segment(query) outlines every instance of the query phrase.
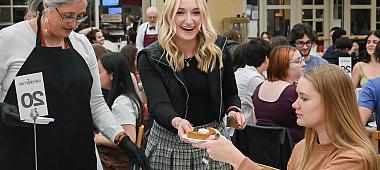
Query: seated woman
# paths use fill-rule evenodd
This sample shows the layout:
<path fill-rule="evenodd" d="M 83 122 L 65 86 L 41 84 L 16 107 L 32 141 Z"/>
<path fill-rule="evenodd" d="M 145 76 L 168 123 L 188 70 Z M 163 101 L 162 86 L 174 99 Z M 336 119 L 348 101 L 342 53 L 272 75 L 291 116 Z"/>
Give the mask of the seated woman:
<path fill-rule="evenodd" d="M 352 83 L 354 84 L 354 88 L 363 87 L 368 80 L 373 78 L 380 77 L 380 55 L 376 55 L 375 52 L 377 43 L 380 42 L 380 30 L 375 30 L 377 31 L 370 31 L 365 40 L 366 44 L 366 48 L 365 52 L 366 52 L 362 61 L 356 63 L 353 68 L 352 73 Z"/>
<path fill-rule="evenodd" d="M 306 127 L 305 138 L 295 146 L 291 158 L 288 163 L 288 170 L 323 169 L 353 169 L 374 170 L 379 168 L 377 161 L 377 154 L 368 138 L 362 123 L 361 123 L 354 89 L 349 76 L 343 69 L 335 65 L 322 65 L 313 69 L 304 75 L 300 80 L 297 87 L 298 99 L 293 103 L 297 116 L 297 124 Z M 232 143 L 223 137 L 218 140 L 213 140 L 203 143 L 197 144 L 193 144 L 194 147 L 207 148 L 208 153 L 211 158 L 229 163 L 238 170 L 248 169 L 252 170 L 261 169 L 258 165 L 246 157 L 234 147 Z"/>
<path fill-rule="evenodd" d="M 111 109 L 113 114 L 117 121 L 123 128 L 125 132 L 133 142 L 136 142 L 136 129 L 142 122 L 142 106 L 140 98 L 137 94 L 127 65 L 123 55 L 120 53 L 111 52 L 106 54 L 100 58 L 98 63 L 101 85 L 102 88 L 109 90 L 109 93 L 106 102 Z M 113 144 L 100 134 L 97 134 L 95 139 L 103 165 L 104 169 L 128 169 L 127 164 L 128 160 L 125 153 L 123 153 Z"/>
<path fill-rule="evenodd" d="M 291 46 L 286 45 L 284 46 L 278 46 L 272 50 L 269 59 L 269 63 L 267 71 L 267 80 L 262 83 L 263 84 L 258 85 L 252 96 L 252 100 L 257 121 L 256 125 L 267 126 L 276 126 L 288 128 L 294 142 L 296 143 L 303 139 L 303 128 L 296 124 L 296 120 L 297 118 L 294 110 L 291 105 L 297 99 L 296 86 L 294 82 L 302 76 L 305 65 L 301 55 L 298 50 Z"/>

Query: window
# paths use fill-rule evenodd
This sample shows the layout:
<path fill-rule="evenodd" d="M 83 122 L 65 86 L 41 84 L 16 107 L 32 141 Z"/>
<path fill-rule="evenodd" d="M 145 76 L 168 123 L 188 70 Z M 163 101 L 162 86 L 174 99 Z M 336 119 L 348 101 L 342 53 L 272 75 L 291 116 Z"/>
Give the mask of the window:
<path fill-rule="evenodd" d="M 305 5 L 323 5 L 324 4 L 324 0 L 303 0 L 302 4 Z"/>
<path fill-rule="evenodd" d="M 290 9 L 269 9 L 267 13 L 267 31 L 273 36 L 282 35 L 286 36 L 288 34 L 290 27 Z"/>
<path fill-rule="evenodd" d="M 351 0 L 351 5 L 371 5 L 371 0 Z"/>
<path fill-rule="evenodd" d="M 267 5 L 290 5 L 290 0 L 267 0 Z"/>
<path fill-rule="evenodd" d="M 25 0 L 0 0 L 0 29 L 18 22 L 23 21 L 23 18 L 25 13 L 27 9 L 27 5 Z"/>
<path fill-rule="evenodd" d="M 354 35 L 365 35 L 369 33 L 370 28 L 370 24 L 371 22 L 369 18 L 370 18 L 370 14 L 371 10 L 369 9 L 351 9 L 351 34 Z"/>

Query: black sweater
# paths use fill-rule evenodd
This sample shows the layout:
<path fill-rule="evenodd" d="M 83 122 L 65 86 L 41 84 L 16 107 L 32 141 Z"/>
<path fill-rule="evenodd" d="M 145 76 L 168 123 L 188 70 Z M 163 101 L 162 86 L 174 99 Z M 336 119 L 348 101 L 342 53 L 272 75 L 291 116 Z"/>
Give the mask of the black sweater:
<path fill-rule="evenodd" d="M 163 54 L 164 50 L 160 47 L 158 42 L 156 42 L 139 52 L 139 57 L 138 68 L 147 98 L 149 110 L 154 116 L 155 121 L 167 129 L 174 133 L 178 133 L 176 129 L 172 127 L 171 120 L 175 117 L 184 117 L 189 114 L 189 91 L 185 84 L 186 80 L 183 71 L 175 72 L 171 67 Z M 229 106 L 236 106 L 240 107 L 240 102 L 232 66 L 231 57 L 225 54 L 225 48 L 223 51 L 223 68 L 219 69 L 218 62 L 215 69 L 207 73 L 206 73 L 210 98 L 210 107 L 213 113 L 218 113 L 217 120 L 221 121 Z M 225 39 L 218 38 L 216 43 L 222 50 L 225 43 Z M 223 97 L 221 99 L 221 93 Z"/>

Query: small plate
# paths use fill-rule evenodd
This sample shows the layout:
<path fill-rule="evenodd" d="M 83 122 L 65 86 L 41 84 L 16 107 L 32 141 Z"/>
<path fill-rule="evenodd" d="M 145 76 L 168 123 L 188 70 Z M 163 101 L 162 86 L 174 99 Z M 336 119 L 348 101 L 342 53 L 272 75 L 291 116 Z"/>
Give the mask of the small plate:
<path fill-rule="evenodd" d="M 43 117 L 37 117 L 36 121 L 35 123 L 38 124 L 49 124 L 50 122 L 54 122 L 54 119 L 53 118 Z M 34 120 L 30 119 L 25 119 L 27 120 L 23 120 L 23 122 L 30 123 L 34 123 L 34 122 Z"/>
<path fill-rule="evenodd" d="M 197 139 L 187 137 L 187 134 L 183 134 L 185 135 L 182 135 L 182 138 L 192 143 L 200 143 L 210 141 L 210 140 L 205 139 L 207 140 Z"/>
<path fill-rule="evenodd" d="M 368 125 L 375 128 L 377 127 L 376 121 L 372 121 L 374 122 L 369 122 Z"/>

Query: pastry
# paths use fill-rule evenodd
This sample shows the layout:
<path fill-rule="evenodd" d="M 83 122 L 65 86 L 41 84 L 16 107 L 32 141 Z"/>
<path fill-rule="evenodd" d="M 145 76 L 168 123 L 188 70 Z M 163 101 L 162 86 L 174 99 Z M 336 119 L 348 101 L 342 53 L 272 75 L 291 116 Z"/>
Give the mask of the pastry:
<path fill-rule="evenodd" d="M 204 128 L 200 128 L 196 133 L 195 131 L 187 132 L 187 137 L 190 138 L 204 140 L 208 138 L 209 136 L 214 135 L 220 134 L 220 132 L 216 129 L 210 127 L 206 129 Z"/>
<path fill-rule="evenodd" d="M 238 128 L 240 128 L 240 125 L 237 121 L 233 116 L 228 116 L 227 119 L 227 127 Z"/>

